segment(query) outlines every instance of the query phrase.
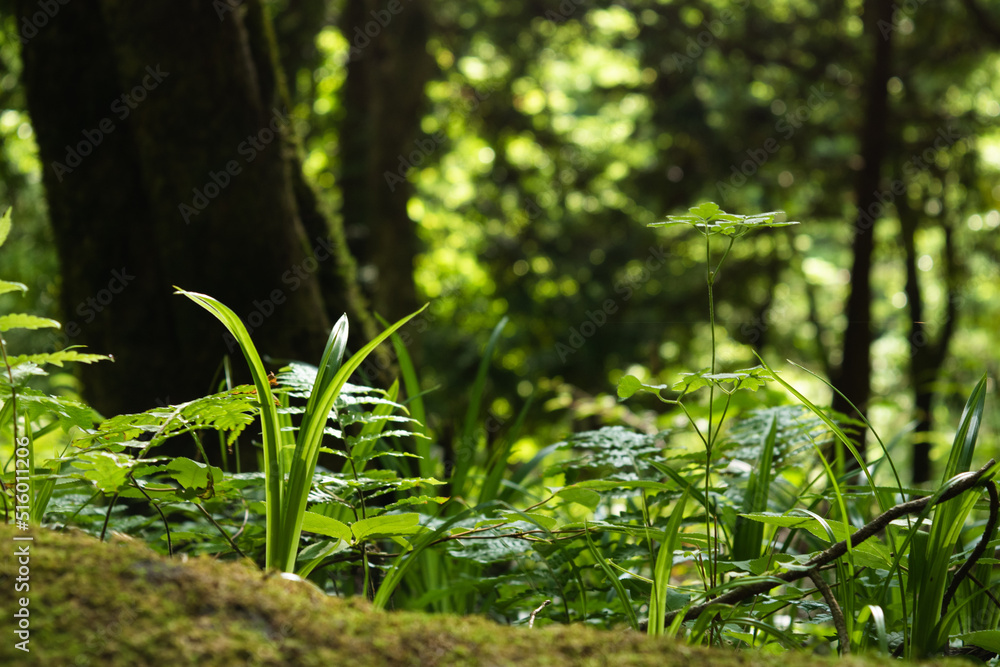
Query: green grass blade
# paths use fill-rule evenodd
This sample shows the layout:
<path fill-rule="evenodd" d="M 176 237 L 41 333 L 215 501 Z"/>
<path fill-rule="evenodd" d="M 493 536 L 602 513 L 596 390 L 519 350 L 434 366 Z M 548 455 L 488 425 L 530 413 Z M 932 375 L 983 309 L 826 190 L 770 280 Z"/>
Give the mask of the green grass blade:
<path fill-rule="evenodd" d="M 767 431 L 761 435 L 761 451 L 755 466 L 750 475 L 744 498 L 742 513 L 747 514 L 767 511 L 768 497 L 772 480 L 772 467 L 773 453 L 777 435 L 777 418 L 772 414 Z M 765 524 L 760 522 L 750 521 L 742 517 L 737 517 L 733 539 L 733 560 L 753 560 L 760 556 Z"/>
<path fill-rule="evenodd" d="M 217 300 L 207 295 L 187 291 L 175 286 L 177 293 L 185 296 L 204 308 L 219 320 L 236 340 L 249 366 L 257 392 L 261 412 L 265 484 L 267 533 L 265 567 L 285 567 L 284 563 L 275 562 L 275 550 L 280 546 L 280 509 L 283 502 L 282 493 L 282 478 L 280 462 L 280 451 L 282 439 L 275 402 L 266 370 L 245 326 L 234 312 Z"/>
<path fill-rule="evenodd" d="M 435 472 L 435 466 L 431 454 L 431 442 L 427 428 L 426 409 L 417 373 L 411 357 L 401 337 L 397 333 L 393 333 L 390 338 L 396 355 L 407 399 L 406 404 L 411 416 L 417 421 L 410 426 L 417 435 L 428 436 L 414 438 L 414 453 L 419 457 L 418 462 L 419 476 L 426 478 L 433 477 Z M 380 316 L 379 320 L 384 325 L 388 325 Z"/>
<path fill-rule="evenodd" d="M 506 502 L 510 502 L 512 497 L 519 489 L 523 489 L 523 483 L 526 478 L 540 466 L 544 459 L 558 450 L 562 443 L 554 443 L 539 451 L 531 460 L 518 466 L 512 473 L 510 478 L 504 485 L 499 494 L 499 498 Z"/>
<path fill-rule="evenodd" d="M 469 394 L 470 400 L 466 413 L 462 430 L 455 453 L 455 466 L 451 481 L 452 496 L 467 496 L 466 480 L 474 458 L 476 445 L 476 422 L 479 416 L 488 373 L 494 350 L 498 342 L 504 328 L 508 322 L 508 317 L 504 316 L 493 330 L 487 344 L 480 362 L 475 380 Z"/>
<path fill-rule="evenodd" d="M 328 418 L 340 391 L 349 378 L 372 352 L 395 331 L 426 308 L 426 303 L 422 308 L 400 320 L 380 334 L 340 366 L 331 378 L 318 373 L 310 401 L 312 410 L 306 412 L 299 430 L 293 459 L 288 478 L 285 495 L 282 500 L 280 559 L 275 565 L 286 571 L 293 571 L 303 518 L 324 432 Z M 332 368 L 332 359 L 341 338 L 346 342 L 346 325 L 343 334 L 332 336 L 328 348 L 329 354 L 324 354 L 324 367 Z"/>
<path fill-rule="evenodd" d="M 347 347 L 349 332 L 349 322 L 345 313 L 337 322 L 331 330 L 321 361 L 317 369 L 317 375 L 306 406 L 306 414 L 310 414 L 314 411 L 322 393 L 332 380 L 340 366 Z"/>
<path fill-rule="evenodd" d="M 584 527 L 585 528 L 584 535 L 587 546 L 597 565 L 602 569 L 612 585 L 615 589 L 625 611 L 626 617 L 633 630 L 639 631 L 639 623 L 627 592 L 615 573 L 608 564 L 607 560 L 602 555 L 594 543 L 590 535 L 590 531 L 585 522 Z"/>
<path fill-rule="evenodd" d="M 859 453 L 851 440 L 835 422 L 819 408 L 777 374 L 758 354 L 758 359 L 763 367 L 770 373 L 772 377 L 826 424 L 838 441 L 848 449 L 857 462 L 876 498 L 881 498 L 877 492 L 877 486 L 872 478 L 864 459 Z M 883 506 L 880 499 L 880 511 L 884 512 L 888 507 Z"/>
<path fill-rule="evenodd" d="M 673 562 L 673 555 L 678 543 L 681 524 L 688 496 L 685 492 L 675 506 L 665 529 L 666 539 L 661 543 L 653 571 L 653 583 L 649 605 L 649 617 L 647 627 L 647 634 L 655 636 L 664 634 L 665 626 L 666 602 Z"/>
<path fill-rule="evenodd" d="M 911 550 L 911 567 L 910 578 L 914 612 L 913 629 L 913 656 L 921 658 L 937 651 L 940 635 L 932 631 L 941 618 L 941 607 L 947 583 L 950 560 L 965 523 L 979 496 L 979 492 L 963 494 L 936 507 L 930 531 L 923 549 L 915 548 Z M 984 374 L 967 401 L 944 473 L 945 481 L 970 469 L 985 405 L 987 378 Z"/>
<path fill-rule="evenodd" d="M 503 446 L 499 447 L 488 468 L 487 476 L 480 491 L 479 504 L 498 499 L 502 478 L 507 469 L 509 457 L 512 449 L 518 438 L 526 417 L 534 399 L 534 393 L 527 400 L 517 416 L 513 425 L 506 435 Z"/>
<path fill-rule="evenodd" d="M 855 412 L 857 417 L 862 421 L 876 439 L 883 453 L 883 457 L 879 461 L 885 460 L 890 467 L 900 493 L 903 493 L 903 486 L 900 477 L 893 461 L 889 453 L 892 443 L 887 446 L 864 414 L 844 394 L 825 378 L 815 373 L 809 369 L 794 362 L 789 362 L 794 366 L 802 370 L 825 384 L 833 391 L 840 395 Z M 874 470 L 876 464 L 874 463 L 869 466 L 869 470 Z"/>
<path fill-rule="evenodd" d="M 964 408 L 959 427 L 952 446 L 948 461 L 942 476 L 943 483 L 957 474 L 971 469 L 973 456 L 985 406 L 985 401 L 988 379 L 985 373 L 970 395 Z"/>
<path fill-rule="evenodd" d="M 380 585 L 373 600 L 373 607 L 378 610 L 385 609 L 393 593 L 411 566 L 420 559 L 421 555 L 427 547 L 445 535 L 454 524 L 484 510 L 494 507 L 497 503 L 491 503 L 486 506 L 479 506 L 464 510 L 450 517 L 434 530 L 425 532 L 412 542 L 413 549 L 396 557 L 385 578 Z"/>

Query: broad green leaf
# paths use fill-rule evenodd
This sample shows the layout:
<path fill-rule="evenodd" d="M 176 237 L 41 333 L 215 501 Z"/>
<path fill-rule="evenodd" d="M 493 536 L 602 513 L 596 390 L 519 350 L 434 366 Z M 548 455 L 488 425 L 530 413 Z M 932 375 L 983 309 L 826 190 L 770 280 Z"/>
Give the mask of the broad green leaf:
<path fill-rule="evenodd" d="M 730 214 L 720 209 L 718 205 L 712 202 L 706 202 L 689 209 L 689 213 L 685 214 L 669 216 L 667 220 L 653 223 L 648 226 L 661 226 L 679 224 L 685 224 L 693 226 L 706 236 L 716 234 L 720 234 L 736 238 L 743 236 L 754 228 L 763 227 L 773 227 L 799 224 L 793 221 L 779 222 L 775 219 L 781 212 L 776 211 L 747 215 Z"/>
<path fill-rule="evenodd" d="M 976 646 L 985 649 L 994 653 L 1000 653 L 1000 631 L 994 630 L 984 630 L 969 632 L 953 636 L 952 638 L 961 640 L 964 644 Z"/>
<path fill-rule="evenodd" d="M 635 377 L 631 375 L 626 375 L 619 380 L 617 391 L 618 397 L 621 399 L 628 399 L 641 389 L 642 383 Z"/>
<path fill-rule="evenodd" d="M 600 494 L 595 491 L 574 486 L 569 486 L 558 491 L 556 495 L 565 500 L 582 505 L 594 511 L 600 502 L 601 498 Z"/>
<path fill-rule="evenodd" d="M 406 506 L 421 505 L 425 505 L 432 503 L 439 505 L 443 504 L 449 500 L 449 497 L 437 496 L 418 495 L 406 497 L 399 500 L 386 506 L 382 511 L 391 511 Z"/>
<path fill-rule="evenodd" d="M 351 525 L 351 530 L 355 538 L 359 542 L 369 539 L 374 539 L 412 534 L 420 531 L 419 519 L 420 515 L 416 513 L 385 515 L 360 520 Z"/>
<path fill-rule="evenodd" d="M 334 537 L 340 539 L 349 544 L 352 542 L 353 537 L 352 532 L 350 527 L 342 522 L 327 516 L 308 511 L 305 511 L 303 515 L 302 530 L 307 532 L 325 535 L 329 537 Z"/>
<path fill-rule="evenodd" d="M 670 386 L 665 384 L 659 385 L 650 385 L 643 383 L 635 377 L 630 375 L 627 375 L 620 379 L 617 392 L 620 399 L 624 400 L 632 396 L 639 391 L 653 394 L 662 401 L 667 401 L 660 392 L 662 390 L 669 390 Z"/>
<path fill-rule="evenodd" d="M 710 373 L 708 368 L 694 373 L 682 373 L 682 379 L 674 384 L 673 390 L 689 393 L 703 387 L 713 385 L 727 393 L 742 389 L 754 391 L 764 386 L 766 381 L 773 379 L 768 371 L 760 366 L 752 368 L 723 373 Z"/>
<path fill-rule="evenodd" d="M 185 489 L 203 489 L 222 481 L 223 472 L 220 468 L 197 462 L 185 457 L 177 457 L 166 468 L 168 475 L 174 479 Z"/>
<path fill-rule="evenodd" d="M 296 574 L 301 577 L 306 578 L 326 558 L 334 554 L 346 549 L 350 546 L 346 541 L 339 539 L 332 539 L 312 544 L 303 549 L 299 554 L 298 561 L 304 561 L 304 564 L 297 570 Z"/>
<path fill-rule="evenodd" d="M 83 471 L 82 476 L 93 484 L 98 489 L 106 493 L 114 493 L 127 484 L 127 476 L 133 462 L 129 456 L 103 451 L 92 451 L 78 455 L 77 460 L 73 462 L 73 466 Z"/>

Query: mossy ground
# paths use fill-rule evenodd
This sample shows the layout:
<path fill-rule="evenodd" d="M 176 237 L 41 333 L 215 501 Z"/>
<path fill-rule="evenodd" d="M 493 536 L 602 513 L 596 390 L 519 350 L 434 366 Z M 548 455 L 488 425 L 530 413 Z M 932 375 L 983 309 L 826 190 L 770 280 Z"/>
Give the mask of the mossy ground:
<path fill-rule="evenodd" d="M 90 536 L 39 530 L 24 534 L 0 523 L 0 642 L 0 664 L 77 665 L 341 665 L 362 666 L 431 665 L 601 665 L 630 666 L 713 665 L 834 665 L 838 660 L 801 653 L 772 656 L 750 651 L 736 652 L 686 646 L 667 640 L 654 640 L 630 631 L 600 631 L 583 626 L 503 627 L 481 618 L 374 612 L 362 601 L 328 598 L 309 584 L 267 575 L 248 564 L 199 559 L 165 559 L 138 543 L 120 541 L 102 544 Z M 30 598 L 30 654 L 16 649 L 15 614 L 20 596 Z M 30 543 L 30 592 L 15 592 L 18 567 L 15 548 Z M 887 664 L 881 661 L 852 658 L 838 663 L 844 665 Z M 33 542 L 14 542 L 14 536 L 33 535 Z"/>

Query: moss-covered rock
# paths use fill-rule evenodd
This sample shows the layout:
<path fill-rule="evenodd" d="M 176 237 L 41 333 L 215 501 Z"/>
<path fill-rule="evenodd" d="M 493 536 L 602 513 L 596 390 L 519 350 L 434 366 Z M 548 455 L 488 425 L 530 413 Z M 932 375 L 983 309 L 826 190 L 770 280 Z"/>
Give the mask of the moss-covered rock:
<path fill-rule="evenodd" d="M 353 667 L 400 665 L 656 665 L 788 665 L 833 665 L 836 660 L 804 654 L 769 656 L 756 652 L 719 651 L 651 639 L 630 631 L 609 632 L 580 626 L 535 628 L 499 626 L 483 618 L 374 612 L 363 601 L 329 598 L 308 583 L 264 573 L 245 563 L 219 562 L 206 558 L 168 560 L 138 543 L 123 541 L 101 544 L 90 536 L 41 530 L 21 534 L 11 526 L 0 524 L 0 638 L 0 664 L 77 665 L 349 665 Z M 30 653 L 17 649 L 18 610 L 26 599 Z M 16 551 L 29 551 L 24 572 Z M 861 665 L 878 663 L 853 659 L 839 664 Z"/>

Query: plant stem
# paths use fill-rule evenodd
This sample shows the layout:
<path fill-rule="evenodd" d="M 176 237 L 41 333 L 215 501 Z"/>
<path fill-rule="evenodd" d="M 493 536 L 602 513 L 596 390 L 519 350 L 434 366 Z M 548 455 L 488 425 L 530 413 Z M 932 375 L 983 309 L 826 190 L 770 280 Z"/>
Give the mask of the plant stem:
<path fill-rule="evenodd" d="M 706 507 L 706 530 L 707 544 L 710 551 L 708 589 L 716 588 L 716 547 L 712 543 L 712 512 L 710 508 L 710 482 L 712 451 L 714 441 L 712 425 L 713 421 L 714 393 L 715 384 L 710 382 L 709 389 L 708 423 L 706 443 L 705 499 Z M 711 375 L 716 373 L 716 349 L 714 299 L 714 282 L 715 274 L 711 266 L 711 236 L 706 232 L 706 279 L 708 290 L 711 344 Z"/>

